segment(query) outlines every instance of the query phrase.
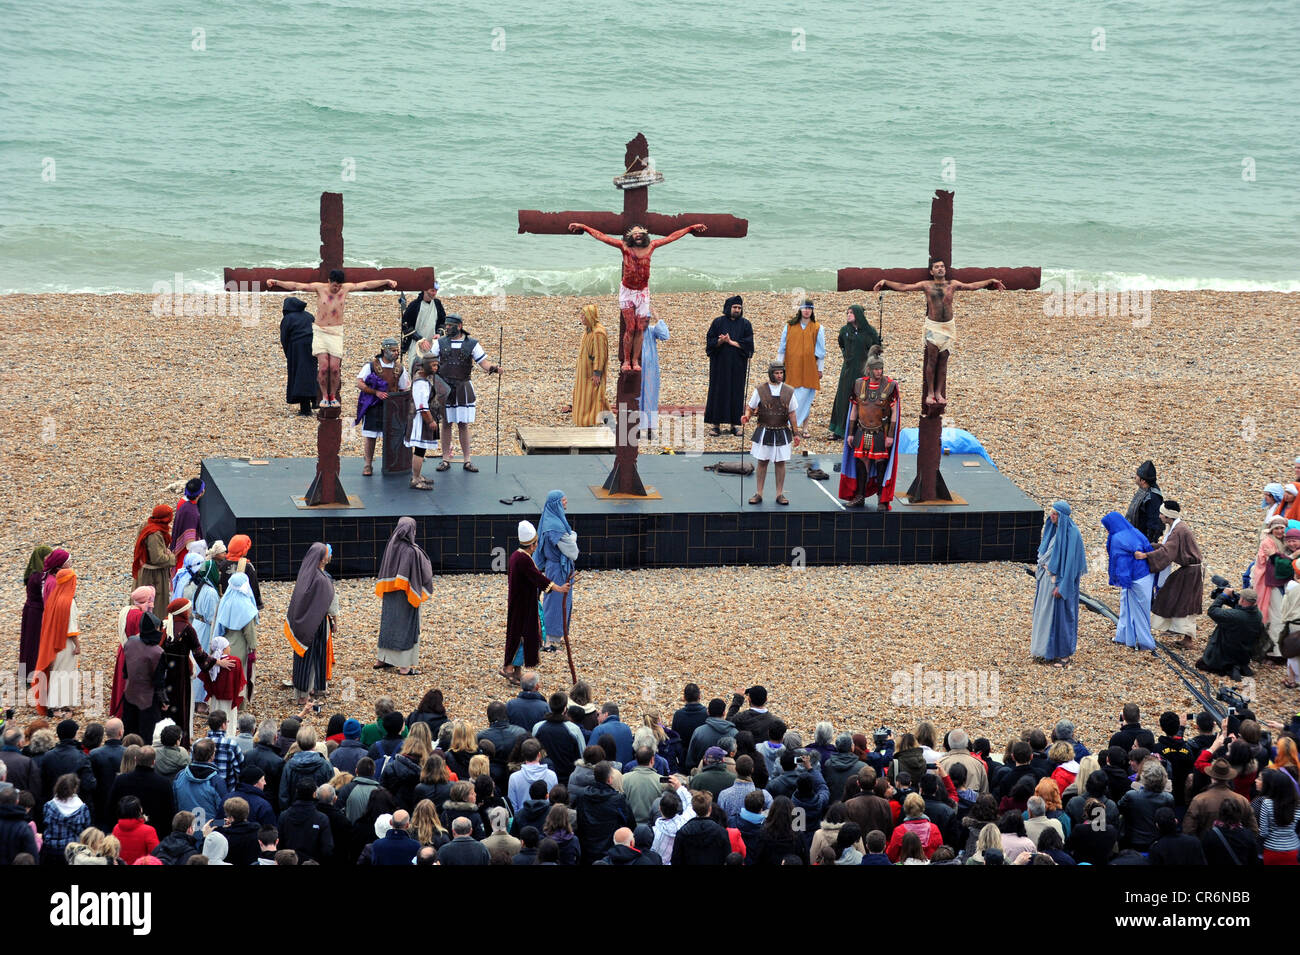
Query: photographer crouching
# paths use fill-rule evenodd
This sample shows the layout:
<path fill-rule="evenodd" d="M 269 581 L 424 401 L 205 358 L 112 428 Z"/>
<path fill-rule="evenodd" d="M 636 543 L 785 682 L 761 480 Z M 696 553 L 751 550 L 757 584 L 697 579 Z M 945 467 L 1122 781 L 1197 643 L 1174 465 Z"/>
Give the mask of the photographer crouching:
<path fill-rule="evenodd" d="M 1195 665 L 1198 669 L 1217 674 L 1229 676 L 1235 681 L 1253 674 L 1250 664 L 1264 630 L 1261 615 L 1256 605 L 1256 592 L 1252 587 L 1237 591 L 1227 586 L 1228 581 L 1217 575 L 1212 579 L 1217 588 L 1212 592 L 1213 602 L 1207 614 L 1216 625 L 1202 656 Z"/>

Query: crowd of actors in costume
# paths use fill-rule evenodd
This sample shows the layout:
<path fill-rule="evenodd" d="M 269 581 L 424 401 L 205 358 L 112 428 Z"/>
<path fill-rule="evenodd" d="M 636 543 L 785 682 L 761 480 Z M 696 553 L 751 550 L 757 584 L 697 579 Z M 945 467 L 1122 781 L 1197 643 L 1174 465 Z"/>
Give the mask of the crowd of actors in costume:
<path fill-rule="evenodd" d="M 402 315 L 402 337 L 384 337 L 378 352 L 357 370 L 358 403 L 354 423 L 363 434 L 363 476 L 372 476 L 377 444 L 385 439 L 385 405 L 395 396 L 409 393 L 412 403 L 400 443 L 411 452 L 411 487 L 422 491 L 434 487 L 423 466 L 426 456 L 440 457 L 437 472 L 451 468 L 454 424 L 465 470 L 473 472 L 470 427 L 476 418 L 477 397 L 471 378 L 476 366 L 492 375 L 503 371 L 468 333 L 460 316 L 445 312 L 435 283 L 407 306 Z M 744 317 L 744 301 L 739 295 L 729 297 L 705 337 L 710 376 L 703 420 L 715 437 L 726 427 L 734 436 L 752 418 L 761 419 L 751 449 L 758 466 L 758 491 L 749 503 L 761 504 L 768 465 L 775 461 L 777 504 L 788 504 L 784 491 L 785 466 L 798 439 L 808 439 L 810 415 L 823 379 L 827 349 L 812 299 L 803 301 L 782 330 L 776 354 L 768 369 L 770 389 L 756 388 L 746 395 L 755 348 L 752 323 Z M 885 375 L 881 338 L 858 304 L 849 308 L 837 340 L 843 361 L 829 420 L 829 434 L 844 442 L 839 496 L 854 507 L 874 495 L 885 510 L 893 499 L 900 420 L 897 382 Z M 650 254 L 658 247 L 704 228 L 700 225 L 651 242 L 645 229 L 634 227 L 620 240 L 575 223 L 574 227 L 621 249 L 625 262 L 620 294 L 620 353 L 617 371 L 638 374 L 640 415 L 634 430 L 654 440 L 659 430 L 661 380 L 659 346 L 671 338 L 667 323 L 652 314 L 648 289 Z M 577 309 L 583 332 L 578 349 L 571 402 L 563 409 L 580 428 L 598 425 L 612 413 L 607 389 L 610 376 L 609 337 L 594 303 Z M 291 296 L 284 301 L 281 339 L 287 366 L 286 402 L 299 404 L 300 414 L 310 415 L 319 402 L 312 338 L 313 319 L 302 300 Z"/>
<path fill-rule="evenodd" d="M 1156 652 L 1155 634 L 1163 632 L 1176 638 L 1170 649 L 1194 650 L 1197 622 L 1203 610 L 1205 570 L 1199 545 L 1178 501 L 1164 498 L 1153 461 L 1144 461 L 1135 472 L 1136 490 L 1124 514 L 1112 510 L 1100 520 L 1106 534 L 1107 582 L 1121 591 L 1115 642 L 1135 650 Z M 1214 589 L 1208 615 L 1215 627 L 1195 665 L 1202 670 L 1238 679 L 1255 674 L 1251 663 L 1285 664 L 1284 686 L 1300 689 L 1300 540 L 1300 459 L 1294 460 L 1295 481 L 1269 484 L 1264 489 L 1256 552 L 1241 574 L 1239 587 L 1226 577 Z M 1080 580 L 1089 570 L 1080 533 L 1068 502 L 1056 501 L 1048 511 L 1038 554 L 1031 648 L 1033 658 L 1060 667 L 1068 666 L 1077 646 Z"/>

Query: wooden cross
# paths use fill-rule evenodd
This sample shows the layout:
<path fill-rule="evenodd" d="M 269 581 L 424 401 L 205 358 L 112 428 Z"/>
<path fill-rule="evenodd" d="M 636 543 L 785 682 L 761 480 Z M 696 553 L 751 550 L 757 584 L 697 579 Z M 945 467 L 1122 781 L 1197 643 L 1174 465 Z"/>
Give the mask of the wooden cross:
<path fill-rule="evenodd" d="M 225 268 L 224 277 L 227 288 L 246 289 L 255 286 L 265 289 L 268 278 L 302 283 L 327 281 L 329 271 L 336 268 L 344 268 L 343 217 L 343 197 L 341 193 L 322 192 L 320 202 L 320 265 L 315 268 L 272 269 L 268 268 Z M 432 267 L 422 268 L 347 268 L 347 282 L 363 282 L 379 279 L 392 279 L 398 283 L 397 289 L 403 291 L 422 291 L 433 286 L 436 273 Z"/>
<path fill-rule="evenodd" d="M 952 229 L 954 192 L 937 189 L 932 202 L 929 239 L 929 257 L 931 261 L 942 260 L 947 268 L 947 276 L 951 281 L 972 282 L 990 278 L 1000 279 L 1008 290 L 1031 290 L 1039 288 L 1041 283 L 1041 269 L 1036 267 L 1005 268 L 1001 267 L 955 269 L 952 260 Z M 930 280 L 929 266 L 922 268 L 843 268 L 838 270 L 837 291 L 872 290 L 881 279 L 903 283 L 911 283 Z"/>
<path fill-rule="evenodd" d="M 1036 267 L 954 269 L 952 259 L 952 225 L 954 192 L 937 189 L 932 201 L 929 242 L 929 260 L 945 262 L 947 279 L 963 282 L 977 282 L 989 278 L 1001 280 L 1007 290 L 1032 290 L 1041 287 L 1041 269 Z M 911 504 L 940 504 L 953 501 L 940 472 L 942 444 L 942 416 L 927 411 L 923 404 L 919 424 L 916 478 L 905 494 Z M 910 284 L 930 280 L 929 267 L 905 269 L 845 268 L 838 270 L 837 291 L 870 290 L 881 280 Z"/>
<path fill-rule="evenodd" d="M 620 235 L 633 225 L 641 225 L 651 234 L 666 235 L 696 223 L 703 223 L 708 228 L 699 238 L 741 238 L 748 234 L 748 220 L 725 214 L 694 214 L 665 215 L 648 211 L 648 186 L 663 180 L 649 164 L 649 146 L 643 134 L 639 133 L 625 145 L 624 174 L 615 178 L 615 185 L 624 191 L 622 213 L 599 211 L 569 211 L 550 213 L 522 209 L 518 211 L 518 232 L 551 235 L 569 235 L 569 223 L 581 222 L 607 234 Z M 617 439 L 615 463 L 604 485 L 606 492 L 645 497 L 646 492 L 637 472 L 637 430 L 620 421 L 616 430 Z M 640 408 L 641 371 L 620 371 L 616 388 L 616 407 L 627 410 L 631 421 L 638 420 Z"/>

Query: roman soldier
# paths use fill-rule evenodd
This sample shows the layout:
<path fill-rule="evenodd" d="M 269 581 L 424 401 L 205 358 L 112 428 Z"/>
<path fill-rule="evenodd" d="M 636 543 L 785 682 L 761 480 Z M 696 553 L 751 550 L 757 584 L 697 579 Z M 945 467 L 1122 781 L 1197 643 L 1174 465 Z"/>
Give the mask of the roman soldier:
<path fill-rule="evenodd" d="M 776 359 L 769 364 L 769 385 L 755 388 L 750 397 L 746 412 L 740 420 L 745 425 L 752 416 L 758 419 L 751 446 L 751 453 L 756 461 L 756 494 L 748 500 L 750 504 L 761 504 L 764 484 L 769 462 L 776 461 L 775 471 L 777 490 L 776 503 L 787 506 L 789 502 L 783 493 L 786 464 L 800 439 L 795 430 L 798 410 L 798 401 L 794 389 L 785 382 L 785 363 Z"/>
<path fill-rule="evenodd" d="M 439 360 L 438 376 L 444 380 L 450 389 L 445 402 L 441 433 L 442 460 L 436 471 L 443 472 L 450 468 L 451 430 L 452 423 L 458 425 L 460 446 L 463 454 L 463 469 L 470 472 L 478 472 L 477 467 L 472 463 L 469 436 L 469 424 L 475 420 L 476 396 L 470 380 L 475 363 L 490 374 L 501 373 L 501 366 L 490 362 L 480 343 L 465 333 L 461 316 L 449 313 L 446 318 L 446 334 L 432 343 L 431 354 Z"/>
<path fill-rule="evenodd" d="M 897 471 L 897 453 L 900 422 L 898 386 L 895 380 L 884 375 L 883 346 L 873 345 L 868 354 L 865 376 L 858 379 L 853 390 L 841 469 L 840 498 L 848 501 L 850 507 L 864 507 L 866 496 L 878 494 L 879 510 L 891 510 Z"/>
<path fill-rule="evenodd" d="M 399 363 L 398 340 L 394 337 L 385 337 L 381 343 L 381 350 L 358 371 L 357 386 L 360 392 L 355 423 L 361 425 L 364 442 L 364 454 L 365 464 L 362 472 L 363 476 L 371 476 L 373 472 L 373 460 L 377 439 L 383 439 L 384 419 L 384 403 L 390 395 L 410 389 L 410 377 Z"/>

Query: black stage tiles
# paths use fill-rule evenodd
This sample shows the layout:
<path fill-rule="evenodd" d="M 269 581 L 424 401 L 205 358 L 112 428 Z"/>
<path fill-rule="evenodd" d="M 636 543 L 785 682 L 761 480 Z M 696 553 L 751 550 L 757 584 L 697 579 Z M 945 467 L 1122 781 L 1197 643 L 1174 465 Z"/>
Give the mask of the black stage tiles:
<path fill-rule="evenodd" d="M 207 491 L 201 501 L 204 530 L 209 541 L 244 533 L 252 538 L 251 558 L 263 579 L 293 579 L 311 542 L 327 541 L 335 548 L 330 572 L 339 577 L 373 576 L 397 518 L 411 515 L 418 523 L 418 538 L 439 573 L 503 570 L 521 519 L 537 523 L 548 491 L 561 488 L 568 497 L 568 519 L 579 536 L 582 569 L 794 564 L 815 565 L 1034 561 L 1044 514 L 1034 501 L 985 462 L 966 468 L 961 462 L 980 459 L 966 454 L 944 457 L 943 474 L 951 490 L 970 502 L 967 506 L 914 508 L 897 499 L 890 513 L 842 509 L 835 498 L 839 479 L 828 456 L 793 459 L 785 485 L 790 506 L 776 505 L 773 476 L 769 473 L 761 506 L 744 503 L 755 491 L 754 479 L 705 471 L 703 466 L 737 455 L 644 455 L 638 460 L 642 482 L 655 486 L 663 500 L 597 500 L 588 486 L 602 484 L 612 464 L 612 455 L 503 456 L 497 475 L 491 458 L 478 459 L 479 473 L 465 472 L 459 465 L 437 474 L 433 458 L 424 470 L 436 483 L 433 492 L 410 490 L 407 475 L 362 477 L 360 458 L 344 458 L 341 480 L 347 492 L 360 498 L 361 508 L 302 510 L 291 499 L 304 493 L 315 472 L 311 459 L 271 459 L 267 465 L 250 465 L 244 460 L 214 458 L 202 462 Z M 897 487 L 906 488 L 914 477 L 914 456 L 901 457 Z M 805 472 L 813 460 L 832 475 L 828 482 L 811 481 Z M 518 496 L 530 498 L 508 505 L 500 502 Z"/>

